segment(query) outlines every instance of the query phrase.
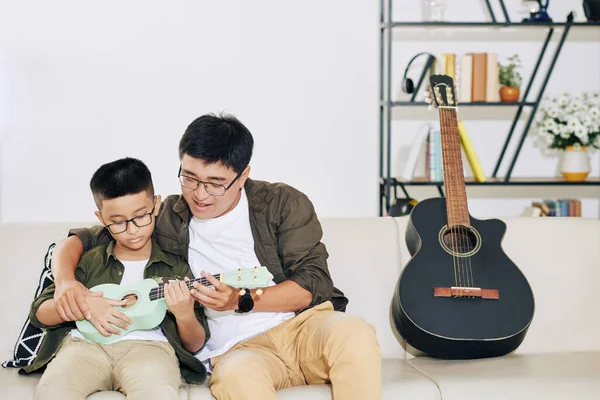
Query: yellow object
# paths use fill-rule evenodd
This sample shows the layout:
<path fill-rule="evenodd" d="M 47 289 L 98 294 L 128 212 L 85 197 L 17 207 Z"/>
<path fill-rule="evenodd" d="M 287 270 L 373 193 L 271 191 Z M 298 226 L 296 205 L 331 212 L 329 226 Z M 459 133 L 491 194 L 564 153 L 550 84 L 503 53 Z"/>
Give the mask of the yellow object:
<path fill-rule="evenodd" d="M 472 170 L 475 176 L 475 179 L 479 182 L 485 182 L 486 178 L 483 171 L 471 142 L 468 135 L 465 127 L 462 121 L 458 121 L 458 129 L 462 146 L 464 150 Z"/>
<path fill-rule="evenodd" d="M 444 54 L 445 62 L 445 74 L 449 76 L 453 79 L 455 79 L 455 62 L 456 56 L 453 52 L 448 54 Z"/>

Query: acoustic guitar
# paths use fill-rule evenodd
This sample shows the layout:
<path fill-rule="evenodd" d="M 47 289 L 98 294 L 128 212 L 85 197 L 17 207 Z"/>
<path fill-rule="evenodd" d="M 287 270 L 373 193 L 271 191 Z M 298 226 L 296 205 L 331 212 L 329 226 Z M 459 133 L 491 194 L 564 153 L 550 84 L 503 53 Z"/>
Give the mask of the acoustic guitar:
<path fill-rule="evenodd" d="M 534 312 L 534 296 L 526 277 L 504 252 L 501 245 L 506 229 L 505 223 L 497 219 L 479 220 L 472 217 L 468 210 L 457 121 L 455 88 L 451 77 L 444 75 L 431 75 L 430 82 L 431 105 L 439 109 L 443 159 L 445 197 L 432 198 L 421 201 L 411 211 L 405 238 L 411 258 L 404 268 L 397 282 L 391 306 L 395 328 L 408 344 L 433 357 L 452 359 L 468 359 L 500 356 L 512 352 L 521 344 L 532 321 Z"/>
<path fill-rule="evenodd" d="M 109 336 L 104 336 L 87 320 L 76 321 L 77 328 L 86 339 L 100 344 L 111 344 L 131 331 L 154 329 L 162 322 L 166 314 L 167 306 L 164 296 L 164 284 L 149 278 L 132 285 L 103 284 L 92 287 L 90 291 L 103 291 L 104 297 L 117 300 L 127 300 L 126 305 L 116 307 L 133 321 L 126 329 L 119 328 L 121 334 L 113 334 Z M 229 271 L 214 275 L 215 278 L 226 284 L 235 288 L 252 289 L 267 287 L 273 277 L 266 267 L 260 267 L 248 268 Z M 206 286 L 212 286 L 205 277 L 186 281 L 189 289 L 193 288 L 192 283 L 197 282 Z"/>

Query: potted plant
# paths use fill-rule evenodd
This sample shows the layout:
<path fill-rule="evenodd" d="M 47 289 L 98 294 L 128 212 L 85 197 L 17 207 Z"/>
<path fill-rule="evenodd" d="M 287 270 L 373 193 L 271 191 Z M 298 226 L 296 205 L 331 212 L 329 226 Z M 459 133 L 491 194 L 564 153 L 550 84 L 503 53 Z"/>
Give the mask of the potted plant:
<path fill-rule="evenodd" d="M 545 145 L 552 149 L 563 151 L 560 167 L 561 174 L 569 181 L 584 181 L 590 171 L 590 164 L 588 149 L 600 149 L 600 93 L 589 93 L 573 94 L 565 93 L 558 96 L 545 97 L 536 116 L 536 123 L 539 137 Z"/>
<path fill-rule="evenodd" d="M 520 95 L 520 87 L 522 82 L 522 78 L 518 70 L 518 69 L 522 67 L 521 62 L 518 55 L 516 54 L 507 59 L 508 63 L 504 65 L 498 62 L 499 80 L 499 84 L 501 85 L 500 92 L 500 97 L 503 102 L 518 102 Z"/>

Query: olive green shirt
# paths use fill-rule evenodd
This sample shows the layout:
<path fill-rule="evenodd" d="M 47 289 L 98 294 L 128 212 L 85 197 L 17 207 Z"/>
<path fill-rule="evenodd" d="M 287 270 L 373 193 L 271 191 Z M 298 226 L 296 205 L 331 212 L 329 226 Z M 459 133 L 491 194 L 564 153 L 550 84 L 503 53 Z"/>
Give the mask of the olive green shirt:
<path fill-rule="evenodd" d="M 327 265 L 328 254 L 325 246 L 322 242 L 322 229 L 312 203 L 306 195 L 290 186 L 282 183 L 271 183 L 248 179 L 245 185 L 249 206 L 250 224 L 254 242 L 255 252 L 259 262 L 273 274 L 275 283 L 292 280 L 312 294 L 312 299 L 309 308 L 329 300 L 333 302 L 334 310 L 345 311 L 348 300 L 341 291 L 334 287 Z M 163 250 L 184 257 L 187 261 L 190 241 L 188 226 L 193 214 L 182 195 L 170 195 L 163 201 L 156 222 L 154 237 Z M 90 228 L 76 229 L 70 230 L 69 235 L 77 235 L 82 242 L 85 250 L 109 241 L 111 236 L 101 225 Z"/>
<path fill-rule="evenodd" d="M 111 241 L 107 244 L 99 245 L 84 253 L 75 272 L 76 279 L 89 288 L 105 283 L 120 284 L 124 271 L 124 266 L 116 257 L 114 253 L 115 241 Z M 27 373 L 35 371 L 45 366 L 55 355 L 61 342 L 70 331 L 76 327 L 75 322 L 67 322 L 54 326 L 46 326 L 37 319 L 36 312 L 42 303 L 53 298 L 55 287 L 53 283 L 45 289 L 42 294 L 33 301 L 29 316 L 32 324 L 47 331 L 34 362 L 22 370 Z M 175 351 L 180 363 L 180 371 L 186 382 L 200 384 L 206 379 L 206 369 L 200 361 L 184 348 L 177 330 L 176 320 L 172 313 L 168 312 L 160 325 L 165 336 Z M 192 280 L 193 275 L 187 263 L 181 257 L 163 251 L 153 239 L 150 258 L 144 270 L 144 279 L 153 278 L 163 282 L 170 278 L 182 279 L 186 276 Z M 209 337 L 209 329 L 203 307 L 194 301 L 196 317 L 203 327 L 206 334 L 205 344 Z"/>

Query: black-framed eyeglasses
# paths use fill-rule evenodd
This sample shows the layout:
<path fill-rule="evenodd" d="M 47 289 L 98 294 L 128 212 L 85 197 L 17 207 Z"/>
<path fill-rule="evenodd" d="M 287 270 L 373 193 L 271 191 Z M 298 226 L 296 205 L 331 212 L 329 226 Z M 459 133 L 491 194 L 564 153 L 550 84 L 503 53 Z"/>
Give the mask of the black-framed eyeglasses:
<path fill-rule="evenodd" d="M 236 182 L 241 175 L 243 171 L 238 174 L 229 185 L 225 185 L 216 183 L 203 181 L 181 174 L 181 167 L 179 168 L 178 177 L 181 185 L 193 191 L 197 190 L 202 183 L 206 192 L 211 195 L 216 196 L 223 196 L 228 189 Z"/>
<path fill-rule="evenodd" d="M 151 224 L 152 222 L 153 215 L 156 205 L 156 195 L 154 201 L 154 205 L 151 211 L 141 216 L 136 217 L 126 220 L 112 223 L 104 226 L 113 234 L 119 234 L 125 232 L 128 228 L 129 221 L 131 222 L 137 227 L 143 227 Z"/>

